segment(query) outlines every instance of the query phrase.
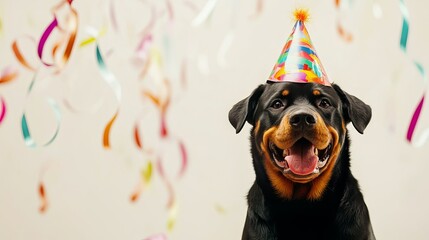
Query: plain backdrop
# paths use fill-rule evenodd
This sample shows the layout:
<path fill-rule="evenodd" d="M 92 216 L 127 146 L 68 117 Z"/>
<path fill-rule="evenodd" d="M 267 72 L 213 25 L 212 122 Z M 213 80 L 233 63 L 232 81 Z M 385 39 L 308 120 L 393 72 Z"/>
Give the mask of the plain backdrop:
<path fill-rule="evenodd" d="M 11 65 L 20 71 L 18 78 L 7 84 L 0 85 L 0 95 L 5 99 L 8 109 L 5 119 L 0 125 L 0 239 L 142 239 L 158 233 L 166 233 L 169 239 L 240 239 L 247 207 L 245 197 L 254 179 L 249 151 L 248 124 L 238 136 L 227 120 L 227 114 L 232 105 L 250 94 L 257 85 L 265 82 L 293 26 L 292 11 L 297 7 L 307 7 L 312 15 L 307 27 L 319 56 L 331 80 L 372 107 L 374 116 L 364 134 L 360 135 L 352 126 L 348 126 L 352 141 L 352 171 L 359 182 L 370 212 L 374 230 L 378 239 L 429 239 L 428 219 L 429 143 L 417 149 L 405 140 L 406 131 L 413 112 L 426 87 L 413 61 L 419 62 L 426 70 L 429 66 L 428 2 L 424 1 L 405 1 L 409 14 L 410 29 L 406 54 L 399 48 L 402 20 L 399 1 L 377 0 L 358 1 L 344 0 L 338 9 L 333 0 L 282 1 L 278 0 L 160 1 L 116 0 L 74 1 L 79 17 L 77 41 L 68 64 L 58 75 L 47 67 L 41 67 L 35 87 L 29 96 L 27 90 L 34 73 L 20 66 L 11 50 L 11 42 L 18 38 L 23 52 L 32 63 L 37 63 L 36 44 L 26 36 L 33 37 L 37 42 L 52 18 L 51 8 L 60 1 L 1 0 L 0 5 L 0 70 Z M 140 79 L 141 65 L 135 63 L 133 58 L 143 30 L 151 20 L 151 6 L 155 6 L 158 18 L 152 31 L 153 44 L 161 51 L 164 75 L 171 81 L 173 96 L 167 116 L 167 122 L 170 132 L 185 143 L 189 159 L 188 167 L 182 178 L 176 177 L 180 167 L 180 154 L 173 140 L 161 142 L 158 135 L 159 117 L 157 110 L 142 94 L 145 88 L 153 87 L 152 78 Z M 133 129 L 137 121 L 147 144 L 162 153 L 165 171 L 172 183 L 177 202 L 177 213 L 174 227 L 170 232 L 167 228 L 168 211 L 168 191 L 159 173 L 155 168 L 150 186 L 145 186 L 138 200 L 131 203 L 130 196 L 139 182 L 141 169 L 150 161 L 156 161 L 135 146 Z M 122 89 L 122 99 L 118 104 L 111 89 L 100 75 L 96 61 L 94 43 L 83 47 L 77 45 L 89 36 L 87 27 L 106 30 L 98 41 L 109 69 L 114 73 Z M 45 100 L 52 97 L 59 105 L 62 116 L 59 134 L 53 143 L 44 147 L 29 148 L 25 145 L 21 131 L 21 117 L 25 110 L 35 141 L 40 144 L 46 142 L 55 130 L 55 117 Z M 111 149 L 102 147 L 103 129 L 118 107 L 120 112 L 111 132 Z M 429 107 L 424 105 L 416 131 L 416 139 L 429 125 Z M 211 2 L 217 4 L 210 16 L 200 24 L 193 24 L 205 5 Z M 39 212 L 41 201 L 38 194 L 39 182 L 44 183 L 49 206 L 43 214 Z M 354 38 L 349 42 L 345 41 L 338 32 L 338 23 Z M 78 110 L 72 111 L 63 103 L 68 100 Z M 118 27 L 113 25 L 112 10 Z M 187 70 L 182 79 L 182 68 Z M 262 7 L 258 13 L 258 2 Z"/>

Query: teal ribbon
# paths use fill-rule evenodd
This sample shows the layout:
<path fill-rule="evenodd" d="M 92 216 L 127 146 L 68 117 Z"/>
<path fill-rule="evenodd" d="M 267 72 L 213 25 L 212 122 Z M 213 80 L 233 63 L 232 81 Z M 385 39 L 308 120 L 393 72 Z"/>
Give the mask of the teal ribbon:
<path fill-rule="evenodd" d="M 413 146 L 418 147 L 423 146 L 425 142 L 429 139 L 429 128 L 425 129 L 417 141 L 412 141 L 419 118 L 424 105 L 426 95 L 426 91 L 424 91 L 422 96 L 413 113 L 410 121 L 406 135 L 406 138 L 408 142 L 412 143 Z M 403 19 L 400 42 L 400 47 L 402 51 L 406 54 L 407 43 L 409 30 L 409 12 L 405 4 L 404 0 L 399 0 L 400 4 L 400 9 Z M 414 66 L 415 66 L 422 77 L 425 84 L 427 83 L 427 79 L 425 71 L 423 65 L 416 61 L 413 61 Z"/>
<path fill-rule="evenodd" d="M 403 18 L 402 24 L 402 28 L 400 41 L 400 45 L 401 49 L 405 52 L 406 50 L 408 37 L 409 27 L 409 13 L 404 1 L 405 0 L 400 0 L 400 10 L 402 14 Z"/>
<path fill-rule="evenodd" d="M 24 112 L 22 116 L 21 123 L 21 127 L 24 140 L 25 143 L 27 147 L 36 148 L 34 147 L 40 146 L 42 147 L 50 145 L 56 138 L 59 132 L 62 117 L 60 109 L 58 105 L 55 100 L 51 98 L 47 98 L 47 102 L 54 113 L 56 121 L 56 128 L 54 133 L 51 137 L 46 143 L 39 145 L 35 142 L 30 132 L 30 130 L 25 111 Z M 34 86 L 35 81 L 37 77 L 37 73 L 36 73 L 33 78 L 29 86 L 27 93 L 27 97 L 31 92 Z"/>

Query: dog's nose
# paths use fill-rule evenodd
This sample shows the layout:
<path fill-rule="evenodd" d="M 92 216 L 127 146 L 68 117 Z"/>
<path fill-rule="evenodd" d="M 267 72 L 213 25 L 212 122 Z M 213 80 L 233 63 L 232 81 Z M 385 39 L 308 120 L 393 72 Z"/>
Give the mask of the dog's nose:
<path fill-rule="evenodd" d="M 312 115 L 308 113 L 296 113 L 290 117 L 290 124 L 293 126 L 312 126 L 312 125 L 316 124 L 316 118 Z"/>

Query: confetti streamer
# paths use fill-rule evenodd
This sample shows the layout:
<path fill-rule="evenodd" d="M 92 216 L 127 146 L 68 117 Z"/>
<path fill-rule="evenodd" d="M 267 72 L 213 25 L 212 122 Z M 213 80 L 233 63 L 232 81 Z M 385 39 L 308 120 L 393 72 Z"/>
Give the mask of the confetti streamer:
<path fill-rule="evenodd" d="M 49 67 L 56 66 L 59 72 L 69 60 L 74 44 L 78 28 L 78 15 L 75 9 L 71 5 L 74 0 L 68 0 L 66 1 L 62 1 L 58 6 L 54 8 L 53 13 L 54 16 L 52 22 L 47 26 L 40 39 L 38 43 L 37 52 L 40 60 L 44 65 Z M 45 48 L 46 43 L 55 29 L 59 29 L 62 32 L 64 32 L 64 29 L 60 27 L 56 16 L 55 11 L 61 8 L 64 4 L 68 4 L 70 13 L 69 21 L 67 25 L 71 28 L 68 34 L 69 36 L 66 42 L 66 46 L 64 51 L 62 55 L 61 62 L 56 62 L 50 63 L 46 62 L 43 58 L 43 52 Z M 55 54 L 60 44 L 64 42 L 62 41 L 57 44 L 55 44 L 52 53 Z M 52 56 L 52 58 L 55 62 L 55 55 Z"/>
<path fill-rule="evenodd" d="M 11 81 L 15 79 L 18 75 L 18 71 L 9 66 L 10 67 L 6 67 L 2 72 L 0 76 L 0 84 L 3 84 Z"/>
<path fill-rule="evenodd" d="M 400 41 L 400 46 L 402 51 L 406 52 L 407 42 L 408 38 L 409 24 L 409 13 L 404 1 L 403 0 L 399 0 L 400 2 L 400 10 L 402 14 L 403 19 L 402 24 L 401 36 Z"/>
<path fill-rule="evenodd" d="M 39 146 L 44 147 L 50 145 L 56 138 L 59 132 L 60 127 L 61 123 L 61 112 L 59 107 L 55 100 L 51 98 L 47 98 L 47 102 L 54 113 L 56 121 L 56 128 L 54 133 L 50 139 L 45 143 Z M 26 117 L 25 110 L 24 111 L 21 120 L 21 128 L 24 140 L 27 147 L 29 147 L 34 148 L 38 146 L 33 139 L 31 134 L 30 131 L 29 125 Z M 36 73 L 33 77 L 32 81 L 31 81 L 27 91 L 27 99 L 30 94 L 34 86 L 35 82 L 37 78 L 37 71 Z"/>
<path fill-rule="evenodd" d="M 343 40 L 347 42 L 351 42 L 353 39 L 353 35 L 351 33 L 347 32 L 346 31 L 341 24 L 339 20 L 337 24 L 337 29 L 338 33 L 342 38 Z"/>
<path fill-rule="evenodd" d="M 100 30 L 90 27 L 88 27 L 87 29 L 86 27 L 86 32 L 88 32 L 90 36 L 84 39 L 79 43 L 79 47 L 84 47 L 96 42 L 99 38 L 105 35 L 107 31 L 107 29 L 108 28 L 104 27 Z"/>
<path fill-rule="evenodd" d="M 47 101 L 52 111 L 54 112 L 57 124 L 56 127 L 55 131 L 51 138 L 45 143 L 41 145 L 40 146 L 44 147 L 50 145 L 56 138 L 59 132 L 60 127 L 61 123 L 61 113 L 58 105 L 52 98 L 48 98 Z M 30 131 L 26 116 L 24 111 L 22 116 L 21 123 L 22 135 L 23 133 L 24 140 L 27 147 L 31 147 L 33 148 L 38 146 L 35 142 L 30 133 Z"/>
<path fill-rule="evenodd" d="M 38 52 L 38 55 L 43 64 L 44 64 L 47 66 L 51 66 L 54 64 L 46 63 L 42 58 L 44 46 L 45 46 L 46 42 L 53 31 L 58 25 L 57 19 L 55 18 L 48 26 L 42 35 L 42 36 L 39 41 L 37 52 Z"/>
<path fill-rule="evenodd" d="M 207 2 L 198 15 L 196 16 L 192 22 L 192 26 L 196 27 L 202 25 L 209 17 L 213 12 L 216 6 L 217 2 L 217 0 L 208 0 Z"/>
<path fill-rule="evenodd" d="M 179 172 L 179 178 L 183 177 L 184 174 L 187 168 L 188 163 L 188 159 L 187 152 L 185 146 L 183 142 L 179 140 L 178 142 L 180 150 L 181 156 L 181 168 Z"/>
<path fill-rule="evenodd" d="M 353 35 L 349 32 L 346 31 L 342 25 L 340 20 L 338 18 L 337 21 L 337 31 L 340 36 L 343 40 L 347 42 L 351 42 L 353 39 Z M 340 11 L 341 0 L 335 0 L 335 6 L 338 11 Z"/>
<path fill-rule="evenodd" d="M 148 185 L 150 184 L 152 177 L 153 170 L 153 166 L 152 161 L 148 161 L 147 165 L 146 166 L 141 172 L 142 180 Z"/>
<path fill-rule="evenodd" d="M 40 60 L 42 64 L 48 67 L 57 67 L 56 74 L 65 66 L 69 59 L 74 45 L 78 28 L 78 15 L 75 9 L 71 5 L 73 0 L 68 0 L 66 1 L 61 1 L 53 10 L 53 19 L 48 25 L 43 32 L 37 44 L 37 55 Z M 51 53 L 51 57 L 54 62 L 48 63 L 43 57 L 43 52 L 44 52 L 46 43 L 55 29 L 58 29 L 62 33 L 60 38 L 55 43 L 52 48 Z M 61 8 L 64 4 L 68 4 L 70 17 L 69 15 L 67 26 L 68 31 L 60 27 L 55 12 Z M 35 72 L 37 68 L 28 63 L 28 62 L 20 50 L 18 46 L 18 42 L 16 39 L 12 44 L 12 50 L 15 56 L 18 60 L 21 65 L 30 70 Z M 60 59 L 60 60 L 55 56 L 63 43 L 65 46 L 64 50 Z M 30 36 L 29 38 L 34 41 Z"/>
<path fill-rule="evenodd" d="M 103 133 L 103 146 L 106 148 L 110 148 L 111 144 L 110 143 L 110 134 L 111 128 L 117 117 L 119 113 L 119 106 L 121 102 L 122 95 L 121 94 L 121 86 L 114 75 L 107 67 L 100 51 L 98 43 L 96 43 L 96 55 L 98 67 L 101 74 L 106 83 L 109 85 L 114 92 L 116 98 L 118 103 L 118 106 L 113 116 L 109 121 L 106 126 Z"/>
<path fill-rule="evenodd" d="M 39 208 L 40 213 L 42 213 L 46 212 L 48 205 L 48 203 L 46 195 L 45 187 L 42 181 L 39 183 L 38 192 L 41 203 L 40 207 Z"/>
<path fill-rule="evenodd" d="M 136 202 L 139 198 L 143 188 L 143 186 L 140 180 L 139 183 L 134 191 L 131 196 L 130 199 L 131 202 Z"/>
<path fill-rule="evenodd" d="M 168 196 L 167 208 L 170 209 L 173 205 L 175 202 L 175 193 L 171 183 L 165 174 L 163 166 L 162 161 L 161 159 L 158 159 L 157 164 L 157 169 L 160 176 L 167 188 Z"/>
<path fill-rule="evenodd" d="M 152 34 L 149 33 L 143 37 L 139 43 L 137 48 L 136 51 L 136 58 L 143 61 L 144 62 L 149 60 L 150 52 L 152 45 L 153 39 Z"/>
<path fill-rule="evenodd" d="M 0 105 L 1 103 L 0 108 L 0 124 L 2 123 L 6 115 L 7 107 L 6 109 L 6 104 L 4 99 L 1 95 L 0 97 Z"/>
<path fill-rule="evenodd" d="M 140 138 L 139 127 L 138 129 L 138 124 L 136 123 L 134 127 L 134 138 L 136 146 L 140 149 L 144 148 L 142 146 L 142 142 Z"/>
<path fill-rule="evenodd" d="M 32 71 L 36 71 L 36 68 L 30 65 L 26 59 L 25 59 L 23 55 L 19 49 L 18 45 L 18 41 L 17 39 L 13 41 L 12 46 L 12 50 L 19 63 L 24 67 Z M 27 37 L 31 40 L 35 42 L 35 41 L 33 38 L 29 37 Z"/>
<path fill-rule="evenodd" d="M 10 67 L 6 67 L 1 73 L 0 78 L 0 84 L 3 84 L 8 83 L 15 79 L 18 75 L 18 71 L 9 66 Z M 0 98 L 0 124 L 2 123 L 6 115 L 7 110 L 6 106 L 6 102 L 4 98 L 1 95 Z"/>
<path fill-rule="evenodd" d="M 429 128 L 425 129 L 418 139 L 419 140 L 413 141 L 413 138 L 417 124 L 419 120 L 422 109 L 423 108 L 426 95 L 426 91 L 424 91 L 422 97 L 413 113 L 412 117 L 410 121 L 406 136 L 406 140 L 410 143 L 415 147 L 421 147 L 426 143 L 429 138 Z M 405 4 L 404 0 L 399 0 L 400 4 L 400 8 L 403 19 L 402 23 L 402 27 L 400 41 L 400 47 L 404 54 L 407 54 L 407 44 L 409 28 L 409 12 Z M 419 62 L 413 61 L 413 63 L 422 77 L 424 82 L 426 88 L 427 86 L 427 79 L 425 71 L 423 67 Z"/>
<path fill-rule="evenodd" d="M 142 168 L 140 175 L 139 181 L 134 191 L 131 195 L 130 200 L 132 202 L 136 202 L 141 194 L 143 190 L 145 185 L 147 186 L 150 185 L 151 179 L 152 179 L 153 167 L 152 161 L 148 161 L 148 162 L 145 168 Z"/>
<path fill-rule="evenodd" d="M 177 219 L 177 215 L 178 209 L 177 204 L 175 201 L 169 209 L 168 217 L 167 222 L 167 230 L 171 232 L 173 229 L 176 223 Z"/>

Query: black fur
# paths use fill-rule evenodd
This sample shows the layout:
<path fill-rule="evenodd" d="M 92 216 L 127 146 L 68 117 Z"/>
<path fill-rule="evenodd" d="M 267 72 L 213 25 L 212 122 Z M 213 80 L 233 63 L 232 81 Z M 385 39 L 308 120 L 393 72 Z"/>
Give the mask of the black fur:
<path fill-rule="evenodd" d="M 242 128 L 245 122 L 255 125 L 256 121 L 260 121 L 260 131 L 256 135 L 253 127 L 250 136 L 252 158 L 256 177 L 255 181 L 248 194 L 248 209 L 242 239 L 247 240 L 303 239 L 335 239 L 358 240 L 375 239 L 370 221 L 369 214 L 357 181 L 353 176 L 350 170 L 349 139 L 347 133 L 341 126 L 342 122 L 348 123 L 352 122 L 357 131 L 362 133 L 371 119 L 371 111 L 370 107 L 357 98 L 343 91 L 336 85 L 329 87 L 307 83 L 303 84 L 299 83 L 269 83 L 260 86 L 248 97 L 234 105 L 229 114 L 229 120 L 238 133 Z M 263 163 L 264 160 L 259 146 L 263 132 L 272 126 L 278 125 L 288 108 L 293 105 L 305 103 L 316 110 L 328 125 L 334 127 L 340 135 L 341 149 L 328 184 L 321 198 L 316 200 L 298 199 L 286 199 L 279 196 L 270 181 Z M 312 89 L 322 89 L 324 96 L 330 100 L 333 106 L 329 111 L 317 108 L 315 104 L 318 100 L 311 95 Z M 284 89 L 289 89 L 291 95 L 281 100 L 285 102 L 285 111 L 273 113 L 269 108 L 270 102 L 279 97 L 279 93 Z"/>

